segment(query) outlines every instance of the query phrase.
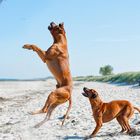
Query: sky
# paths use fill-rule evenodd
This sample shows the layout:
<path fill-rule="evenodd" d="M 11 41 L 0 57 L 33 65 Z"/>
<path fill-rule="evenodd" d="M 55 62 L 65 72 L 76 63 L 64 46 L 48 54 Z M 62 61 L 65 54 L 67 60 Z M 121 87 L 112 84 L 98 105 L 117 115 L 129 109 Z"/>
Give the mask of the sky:
<path fill-rule="evenodd" d="M 48 29 L 48 25 L 53 21 L 57 23 L 64 22 L 68 44 L 71 71 L 73 76 L 90 75 L 99 75 L 99 68 L 105 65 L 111 65 L 114 69 L 114 73 L 120 73 L 130 71 L 140 71 L 140 18 L 140 0 L 71 0 L 69 1 L 63 0 L 0 0 L 0 78 L 21 78 L 19 79 L 35 78 L 51 76 L 51 74 L 47 67 L 34 52 L 22 49 L 22 46 L 27 43 L 30 44 L 35 44 L 44 50 L 47 50 L 53 42 L 52 37 Z"/>

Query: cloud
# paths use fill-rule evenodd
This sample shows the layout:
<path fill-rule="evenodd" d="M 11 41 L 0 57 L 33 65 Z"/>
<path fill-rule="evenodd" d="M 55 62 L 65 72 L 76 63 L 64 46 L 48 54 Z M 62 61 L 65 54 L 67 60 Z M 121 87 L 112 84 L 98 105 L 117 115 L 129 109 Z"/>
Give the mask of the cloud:
<path fill-rule="evenodd" d="M 0 0 L 0 5 L 1 3 L 5 0 Z"/>
<path fill-rule="evenodd" d="M 1 4 L 3 0 L 0 0 L 0 4 Z"/>

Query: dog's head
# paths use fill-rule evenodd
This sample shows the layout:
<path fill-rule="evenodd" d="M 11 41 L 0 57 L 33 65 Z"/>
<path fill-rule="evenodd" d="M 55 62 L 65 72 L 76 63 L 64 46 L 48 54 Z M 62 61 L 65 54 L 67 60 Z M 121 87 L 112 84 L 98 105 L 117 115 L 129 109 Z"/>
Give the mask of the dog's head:
<path fill-rule="evenodd" d="M 51 33 L 53 37 L 55 37 L 61 34 L 64 35 L 65 35 L 64 23 L 59 23 L 61 24 L 57 25 L 53 22 L 52 21 L 48 27 L 48 29 Z"/>
<path fill-rule="evenodd" d="M 98 93 L 93 89 L 89 89 L 85 87 L 83 89 L 84 92 L 83 93 L 82 92 L 83 96 L 87 97 L 91 100 L 95 100 L 98 96 Z"/>

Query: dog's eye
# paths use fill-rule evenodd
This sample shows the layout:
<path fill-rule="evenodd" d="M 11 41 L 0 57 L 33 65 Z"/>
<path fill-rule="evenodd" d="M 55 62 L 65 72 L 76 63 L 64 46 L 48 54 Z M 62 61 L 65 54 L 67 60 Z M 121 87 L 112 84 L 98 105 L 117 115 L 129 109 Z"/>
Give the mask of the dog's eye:
<path fill-rule="evenodd" d="M 96 94 L 92 94 L 91 98 L 96 98 L 98 96 Z"/>

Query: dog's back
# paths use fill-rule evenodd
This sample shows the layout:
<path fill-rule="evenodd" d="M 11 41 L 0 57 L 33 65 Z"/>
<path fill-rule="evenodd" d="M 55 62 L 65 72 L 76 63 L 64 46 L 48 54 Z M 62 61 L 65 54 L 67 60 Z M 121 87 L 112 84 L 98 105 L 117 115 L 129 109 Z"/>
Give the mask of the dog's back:
<path fill-rule="evenodd" d="M 112 101 L 108 103 L 104 103 L 104 108 L 103 117 L 103 121 L 104 123 L 110 121 L 115 118 L 119 116 L 120 115 L 125 112 L 125 113 L 130 114 L 131 114 L 132 110 L 133 112 L 133 107 L 131 103 L 129 101 L 125 100 L 116 100 Z"/>

